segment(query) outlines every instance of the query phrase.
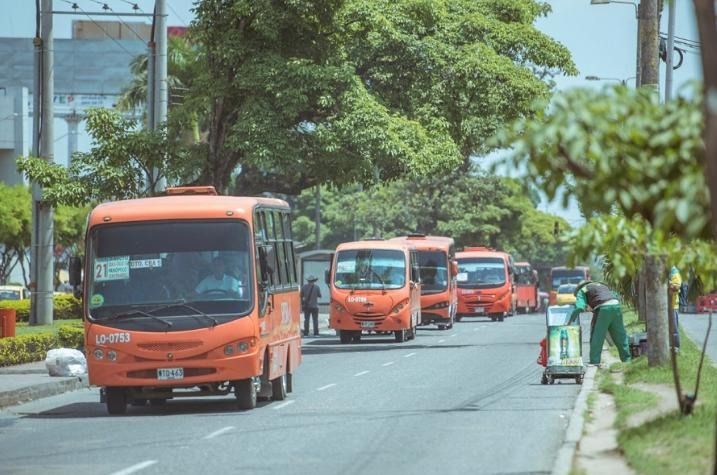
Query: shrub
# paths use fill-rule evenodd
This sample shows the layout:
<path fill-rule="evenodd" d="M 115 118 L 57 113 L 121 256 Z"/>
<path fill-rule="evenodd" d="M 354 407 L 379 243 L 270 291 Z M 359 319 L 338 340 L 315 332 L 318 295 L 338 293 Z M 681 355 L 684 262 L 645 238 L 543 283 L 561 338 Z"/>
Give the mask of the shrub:
<path fill-rule="evenodd" d="M 0 366 L 4 366 L 13 365 L 43 360 L 48 350 L 58 347 L 58 339 L 53 333 L 44 333 L 42 334 L 26 335 L 0 339 Z"/>
<path fill-rule="evenodd" d="M 60 346 L 66 348 L 82 349 L 84 345 L 84 329 L 80 326 L 65 325 L 60 327 L 58 331 L 58 338 Z"/>
<path fill-rule="evenodd" d="M 82 318 L 82 305 L 81 300 L 76 298 L 70 294 L 54 295 L 54 306 L 53 319 L 57 320 Z M 11 309 L 16 309 L 16 322 L 28 322 L 30 311 L 30 299 L 22 300 L 6 300 L 0 301 L 0 308 Z"/>

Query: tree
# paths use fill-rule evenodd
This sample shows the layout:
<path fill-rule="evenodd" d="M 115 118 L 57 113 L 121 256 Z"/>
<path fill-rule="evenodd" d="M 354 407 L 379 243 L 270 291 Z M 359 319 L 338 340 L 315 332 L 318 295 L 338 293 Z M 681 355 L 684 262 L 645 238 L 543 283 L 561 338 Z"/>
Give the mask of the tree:
<path fill-rule="evenodd" d="M 566 183 L 585 211 L 593 217 L 586 228 L 573 237 L 573 249 L 579 258 L 584 258 L 587 250 L 608 256 L 614 276 L 620 279 L 644 264 L 654 272 L 646 278 L 648 282 L 661 282 L 665 290 L 650 294 L 647 300 L 649 315 L 667 315 L 665 263 L 687 264 L 682 256 L 688 251 L 679 245 L 680 239 L 704 238 L 709 235 L 708 205 L 709 199 L 701 163 L 704 150 L 700 135 L 702 120 L 698 100 L 677 99 L 666 104 L 659 104 L 656 96 L 648 91 L 632 91 L 620 87 L 603 92 L 576 90 L 558 96 L 537 120 L 520 122 L 510 133 L 502 136 L 503 144 L 515 144 L 513 159 L 528 168 L 528 176 L 552 197 Z M 666 319 L 660 318 L 648 327 L 649 364 L 658 365 L 668 362 Z M 710 252 L 699 262 L 693 262 L 698 270 L 706 272 L 713 268 L 714 252 Z M 705 249 L 701 243 L 693 241 L 690 245 Z"/>
<path fill-rule="evenodd" d="M 165 129 L 154 131 L 138 130 L 136 121 L 122 118 L 116 111 L 105 109 L 94 109 L 87 112 L 87 129 L 93 140 L 91 152 L 75 154 L 69 168 L 34 157 L 22 157 L 18 159 L 18 169 L 24 173 L 28 179 L 43 186 L 43 199 L 55 205 L 60 204 L 84 207 L 88 202 L 149 196 L 155 193 L 156 183 L 165 177 L 174 182 L 182 182 L 195 173 L 195 165 L 183 144 L 169 139 Z"/>
<path fill-rule="evenodd" d="M 21 185 L 11 186 L 0 183 L 0 284 L 5 284 L 14 268 L 19 264 L 24 272 L 23 264 L 27 256 L 26 251 L 30 242 L 31 219 L 30 212 L 30 194 L 27 188 Z"/>
<path fill-rule="evenodd" d="M 484 140 L 506 121 L 526 114 L 533 99 L 549 96 L 550 88 L 544 80 L 552 72 L 576 73 L 566 49 L 531 26 L 536 18 L 550 11 L 544 4 L 521 0 L 482 1 L 464 0 L 423 1 L 407 0 L 321 0 L 289 1 L 205 0 L 197 6 L 192 38 L 203 48 L 204 69 L 194 83 L 186 106 L 208 111 L 207 142 L 201 153 L 204 163 L 199 180 L 225 190 L 236 175 L 235 190 L 247 195 L 267 191 L 295 194 L 320 182 L 341 186 L 355 182 L 369 184 L 407 174 L 444 173 L 462 162 L 466 167 L 471 154 L 488 151 Z"/>
<path fill-rule="evenodd" d="M 86 220 L 91 208 L 85 207 L 78 207 L 60 206 L 55 210 L 54 217 L 55 268 L 55 287 L 61 283 L 60 274 L 60 270 L 69 268 L 69 257 L 76 256 L 84 254 L 84 237 Z"/>

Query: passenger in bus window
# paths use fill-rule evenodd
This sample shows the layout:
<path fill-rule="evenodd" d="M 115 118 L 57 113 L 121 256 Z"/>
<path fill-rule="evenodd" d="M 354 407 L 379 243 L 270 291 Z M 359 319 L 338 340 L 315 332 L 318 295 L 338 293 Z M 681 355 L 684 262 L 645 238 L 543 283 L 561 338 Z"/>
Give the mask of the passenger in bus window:
<path fill-rule="evenodd" d="M 233 294 L 242 299 L 243 293 L 242 282 L 234 277 L 226 273 L 225 265 L 223 259 L 219 258 L 214 258 L 212 262 L 212 273 L 206 277 L 196 286 L 195 291 L 198 295 L 216 293 Z"/>

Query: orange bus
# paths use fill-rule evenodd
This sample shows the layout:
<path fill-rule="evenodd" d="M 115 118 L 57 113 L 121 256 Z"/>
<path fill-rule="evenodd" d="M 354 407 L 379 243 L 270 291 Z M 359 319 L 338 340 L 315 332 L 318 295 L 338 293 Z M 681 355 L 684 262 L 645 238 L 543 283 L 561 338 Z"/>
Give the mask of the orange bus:
<path fill-rule="evenodd" d="M 453 327 L 457 306 L 457 289 L 456 282 L 457 266 L 455 262 L 455 244 L 452 238 L 440 236 L 428 236 L 421 234 L 412 234 L 407 236 L 394 238 L 390 241 L 409 243 L 416 246 L 421 283 L 421 325 L 436 324 L 441 331 Z"/>
<path fill-rule="evenodd" d="M 551 287 L 549 295 L 549 305 L 556 305 L 557 288 L 563 284 L 577 284 L 584 280 L 589 280 L 590 278 L 589 267 L 579 266 L 574 268 L 560 267 L 551 267 L 550 276 Z"/>
<path fill-rule="evenodd" d="M 515 262 L 515 281 L 516 309 L 528 313 L 535 312 L 539 307 L 539 303 L 538 276 L 537 271 L 533 270 L 529 262 Z"/>
<path fill-rule="evenodd" d="M 168 188 L 167 196 L 114 202 L 98 205 L 90 214 L 87 229 L 83 287 L 85 339 L 90 384 L 101 387 L 101 395 L 110 414 L 126 413 L 127 405 L 162 405 L 170 398 L 234 394 L 240 409 L 254 409 L 258 396 L 282 401 L 292 389 L 293 375 L 302 359 L 299 320 L 300 302 L 290 221 L 290 208 L 283 200 L 218 196 L 213 187 Z M 73 258 L 72 281 L 79 284 L 82 263 Z"/>
<path fill-rule="evenodd" d="M 514 306 L 513 259 L 509 254 L 485 247 L 466 247 L 463 252 L 458 252 L 456 256 L 458 267 L 457 281 L 458 291 L 458 306 L 457 319 L 470 316 L 488 316 L 493 321 L 503 321 L 506 316 L 514 314 Z"/>
<path fill-rule="evenodd" d="M 336 250 L 331 268 L 327 273 L 331 296 L 329 315 L 329 326 L 337 331 L 342 344 L 360 340 L 363 332 L 394 333 L 396 343 L 415 338 L 417 326 L 421 317 L 421 303 L 420 299 L 421 287 L 416 248 L 402 243 L 377 240 L 344 243 L 339 245 Z"/>

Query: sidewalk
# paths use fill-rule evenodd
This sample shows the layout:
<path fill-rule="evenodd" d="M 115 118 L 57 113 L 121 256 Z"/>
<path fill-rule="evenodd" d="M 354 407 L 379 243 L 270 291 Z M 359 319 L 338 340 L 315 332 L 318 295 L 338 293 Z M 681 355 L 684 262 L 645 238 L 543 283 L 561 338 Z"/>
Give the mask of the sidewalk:
<path fill-rule="evenodd" d="M 707 330 L 709 318 L 708 314 L 686 314 L 680 314 L 680 325 L 683 331 L 688 335 L 691 340 L 697 344 L 700 349 L 702 349 Z M 713 315 L 712 328 L 709 336 L 706 353 L 715 365 L 717 362 L 717 315 Z"/>
<path fill-rule="evenodd" d="M 87 377 L 50 377 L 43 361 L 5 367 L 0 367 L 0 409 L 26 402 L 47 397 L 82 388 L 88 387 Z M 335 331 L 328 329 L 328 314 L 319 314 L 319 323 L 320 337 L 335 337 Z M 301 320 L 301 327 L 303 330 L 303 314 Z M 306 340 L 316 338 L 310 335 Z"/>

